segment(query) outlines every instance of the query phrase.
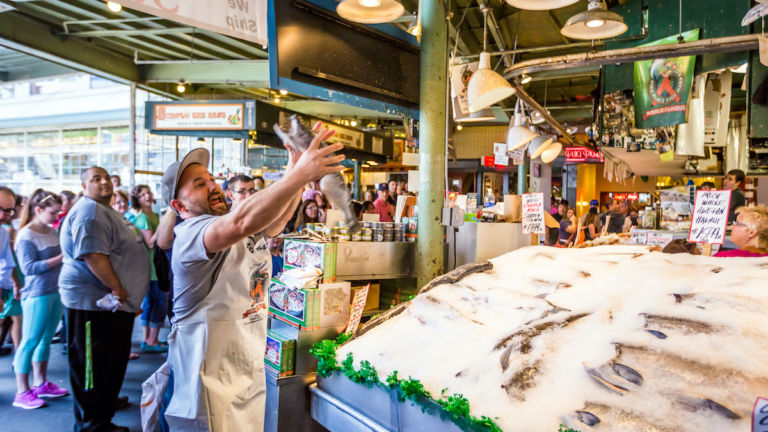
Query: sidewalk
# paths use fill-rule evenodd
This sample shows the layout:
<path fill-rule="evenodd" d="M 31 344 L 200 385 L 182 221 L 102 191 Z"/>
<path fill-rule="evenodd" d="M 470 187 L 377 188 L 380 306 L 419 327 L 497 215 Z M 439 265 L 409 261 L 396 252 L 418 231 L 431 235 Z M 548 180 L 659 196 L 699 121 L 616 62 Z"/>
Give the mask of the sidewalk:
<path fill-rule="evenodd" d="M 13 355 L 0 357 L 0 430 L 7 432 L 72 431 L 74 423 L 72 396 L 56 399 L 47 399 L 48 406 L 35 410 L 25 410 L 13 407 L 12 403 L 16 389 L 15 378 L 11 368 Z M 133 431 L 141 431 L 141 424 L 139 406 L 142 382 L 164 362 L 166 357 L 166 353 L 142 353 L 139 346 L 142 335 L 138 318 L 134 327 L 133 344 L 133 351 L 140 354 L 140 359 L 129 361 L 121 395 L 129 396 L 130 404 L 126 409 L 117 412 L 113 420 L 115 424 L 128 427 Z M 52 344 L 51 349 L 51 357 L 49 362 L 48 379 L 63 388 L 69 388 L 68 367 L 66 358 L 62 353 L 62 344 Z M 161 330 L 161 340 L 165 340 L 168 328 Z"/>

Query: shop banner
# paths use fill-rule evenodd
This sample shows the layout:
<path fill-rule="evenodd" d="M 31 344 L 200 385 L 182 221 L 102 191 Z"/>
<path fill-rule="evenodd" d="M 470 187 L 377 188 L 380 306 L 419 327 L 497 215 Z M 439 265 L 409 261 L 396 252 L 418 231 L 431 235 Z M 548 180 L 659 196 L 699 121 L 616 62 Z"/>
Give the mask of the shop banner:
<path fill-rule="evenodd" d="M 184 24 L 267 46 L 267 0 L 121 0 L 117 2 L 125 7 Z"/>
<path fill-rule="evenodd" d="M 453 112 L 454 120 L 464 119 L 470 116 L 469 106 L 467 96 L 468 83 L 471 77 L 472 73 L 478 69 L 479 62 L 475 62 L 456 65 L 451 68 L 451 89 Z"/>
<path fill-rule="evenodd" d="M 723 244 L 726 232 L 731 194 L 731 190 L 713 190 L 711 191 L 697 191 L 696 195 L 688 241 L 698 243 Z"/>
<path fill-rule="evenodd" d="M 363 150 L 364 148 L 364 133 L 351 129 L 346 128 L 333 124 L 322 121 L 318 119 L 312 119 L 311 122 L 312 127 L 314 128 L 317 122 L 323 123 L 324 127 L 335 131 L 336 133 L 326 141 L 330 143 L 341 143 L 346 147 Z M 282 124 L 282 117 L 281 120 L 281 125 Z"/>
<path fill-rule="evenodd" d="M 363 288 L 356 291 L 351 305 L 349 321 L 346 328 L 345 333 L 354 335 L 358 329 L 366 303 L 370 285 L 370 283 Z"/>
<path fill-rule="evenodd" d="M 686 123 L 687 113 L 687 105 L 694 72 L 695 56 L 648 60 L 635 62 L 634 73 L 635 127 L 641 129 L 675 125 Z M 642 46 L 650 46 L 677 43 L 677 34 Z M 699 29 L 683 33 L 684 42 L 699 40 Z"/>
<path fill-rule="evenodd" d="M 230 104 L 155 104 L 154 109 L 153 130 L 244 130 L 244 104 L 240 103 Z"/>
<path fill-rule="evenodd" d="M 546 234 L 546 228 L 544 220 L 544 193 L 528 193 L 526 194 L 522 194 L 522 230 L 523 234 Z"/>

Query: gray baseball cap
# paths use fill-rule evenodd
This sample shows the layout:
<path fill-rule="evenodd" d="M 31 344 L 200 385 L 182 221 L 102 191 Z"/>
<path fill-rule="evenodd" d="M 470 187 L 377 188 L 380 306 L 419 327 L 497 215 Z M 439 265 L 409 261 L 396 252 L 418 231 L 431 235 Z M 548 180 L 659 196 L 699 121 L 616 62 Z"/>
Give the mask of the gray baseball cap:
<path fill-rule="evenodd" d="M 209 164 L 210 154 L 208 150 L 204 148 L 196 148 L 187 153 L 182 160 L 174 162 L 167 168 L 163 176 L 161 189 L 162 197 L 166 203 L 170 204 L 171 200 L 176 198 L 179 179 L 186 168 L 191 165 L 196 164 L 202 165 L 207 168 Z"/>

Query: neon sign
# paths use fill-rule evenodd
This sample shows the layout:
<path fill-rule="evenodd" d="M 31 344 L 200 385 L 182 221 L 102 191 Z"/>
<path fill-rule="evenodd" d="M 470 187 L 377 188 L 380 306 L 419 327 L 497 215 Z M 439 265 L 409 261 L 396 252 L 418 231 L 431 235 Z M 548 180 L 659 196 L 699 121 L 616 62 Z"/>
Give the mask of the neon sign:
<path fill-rule="evenodd" d="M 599 151 L 595 151 L 585 147 L 565 147 L 565 163 L 603 163 L 605 159 L 603 154 Z"/>

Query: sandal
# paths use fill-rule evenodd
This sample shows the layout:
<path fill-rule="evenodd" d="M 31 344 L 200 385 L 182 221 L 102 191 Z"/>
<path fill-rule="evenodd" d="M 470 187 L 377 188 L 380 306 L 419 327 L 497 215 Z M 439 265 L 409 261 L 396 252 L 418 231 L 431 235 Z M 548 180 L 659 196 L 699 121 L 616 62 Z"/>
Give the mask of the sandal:
<path fill-rule="evenodd" d="M 145 352 L 156 352 L 160 353 L 168 351 L 168 347 L 160 344 L 155 345 L 151 345 L 147 344 L 144 342 L 142 342 L 142 350 Z"/>

